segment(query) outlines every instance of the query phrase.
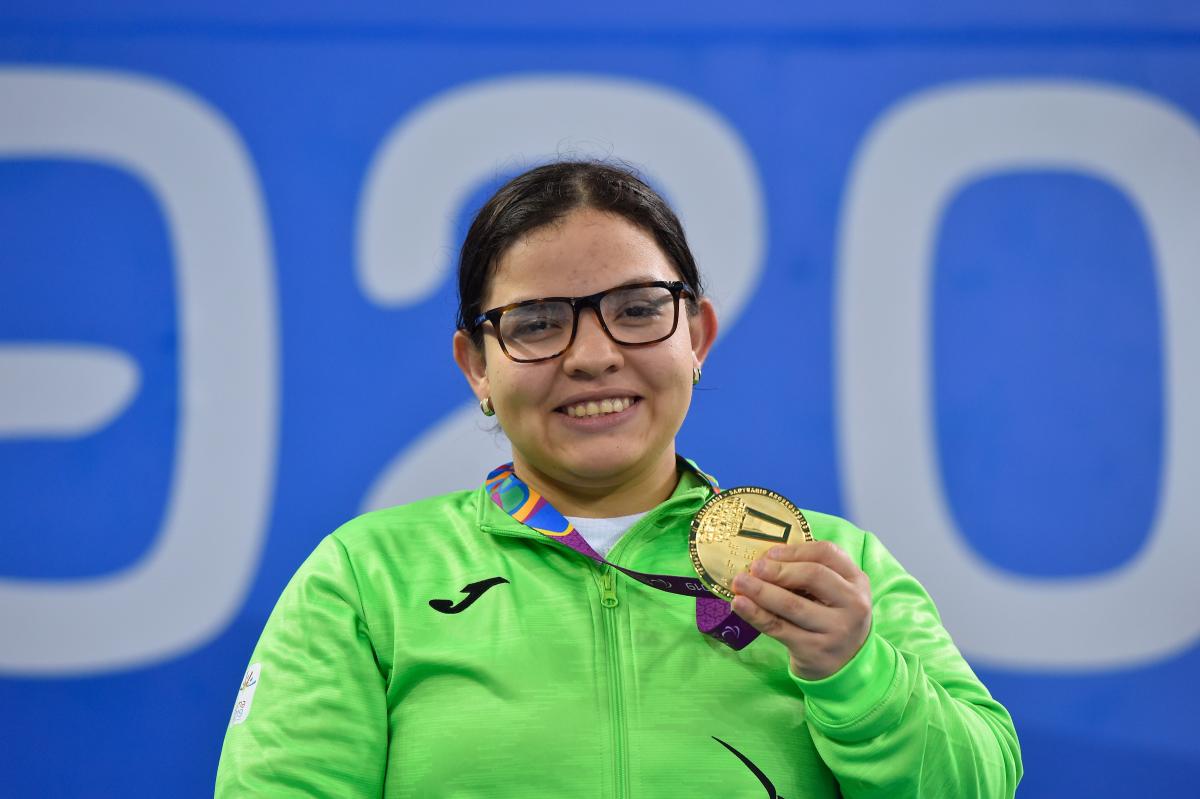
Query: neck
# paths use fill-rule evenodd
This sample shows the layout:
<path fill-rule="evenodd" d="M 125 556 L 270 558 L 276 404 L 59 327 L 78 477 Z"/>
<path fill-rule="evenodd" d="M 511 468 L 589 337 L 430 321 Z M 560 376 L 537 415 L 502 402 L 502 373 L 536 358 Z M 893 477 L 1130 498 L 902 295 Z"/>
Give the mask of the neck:
<path fill-rule="evenodd" d="M 518 477 L 541 495 L 563 515 L 590 518 L 604 518 L 624 516 L 650 510 L 668 498 L 674 490 L 679 478 L 673 446 L 653 463 L 635 473 L 608 478 L 583 476 L 567 472 L 541 470 L 514 452 L 513 465 Z"/>

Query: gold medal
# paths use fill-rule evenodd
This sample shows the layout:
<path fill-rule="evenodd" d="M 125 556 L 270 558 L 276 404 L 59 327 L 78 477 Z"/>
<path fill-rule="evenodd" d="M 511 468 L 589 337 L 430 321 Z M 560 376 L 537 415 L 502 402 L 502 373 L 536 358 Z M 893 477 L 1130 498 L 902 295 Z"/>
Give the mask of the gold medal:
<path fill-rule="evenodd" d="M 813 540 L 808 523 L 799 509 L 784 497 L 770 490 L 753 486 L 744 486 L 721 491 L 710 498 L 693 518 L 689 540 L 691 560 L 701 580 L 711 592 L 732 602 L 731 582 L 737 574 L 747 571 L 752 563 L 773 546 Z"/>

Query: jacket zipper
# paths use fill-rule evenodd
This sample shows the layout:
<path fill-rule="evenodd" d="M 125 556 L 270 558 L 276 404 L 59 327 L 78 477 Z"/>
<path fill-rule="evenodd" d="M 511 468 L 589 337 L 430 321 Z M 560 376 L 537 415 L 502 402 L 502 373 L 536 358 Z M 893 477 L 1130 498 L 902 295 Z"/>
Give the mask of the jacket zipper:
<path fill-rule="evenodd" d="M 600 586 L 603 624 L 606 635 L 606 651 L 610 680 L 610 710 L 612 722 L 616 797 L 628 797 L 626 757 L 627 741 L 627 728 L 624 712 L 624 692 L 617 627 L 616 610 L 619 604 L 616 588 L 616 571 L 610 567 L 601 567 Z"/>

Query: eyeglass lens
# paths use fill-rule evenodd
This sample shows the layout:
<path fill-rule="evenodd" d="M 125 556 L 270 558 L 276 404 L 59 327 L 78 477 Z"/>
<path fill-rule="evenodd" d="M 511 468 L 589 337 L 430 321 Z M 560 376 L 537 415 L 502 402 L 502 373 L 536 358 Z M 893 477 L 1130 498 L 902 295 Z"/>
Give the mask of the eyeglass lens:
<path fill-rule="evenodd" d="M 632 287 L 612 291 L 601 298 L 599 305 L 604 324 L 613 340 L 623 344 L 644 344 L 669 336 L 676 321 L 676 308 L 672 290 L 661 287 Z M 499 333 L 511 356 L 522 359 L 536 359 L 554 356 L 566 349 L 570 342 L 574 316 L 571 303 L 564 301 L 546 301 L 508 309 L 500 318 Z"/>

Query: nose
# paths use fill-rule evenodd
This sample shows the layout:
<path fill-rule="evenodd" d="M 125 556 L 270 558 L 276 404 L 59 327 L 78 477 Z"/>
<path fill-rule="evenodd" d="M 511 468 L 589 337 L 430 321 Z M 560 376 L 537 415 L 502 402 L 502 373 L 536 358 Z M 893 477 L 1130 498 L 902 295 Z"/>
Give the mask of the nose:
<path fill-rule="evenodd" d="M 562 357 L 562 364 L 564 371 L 573 376 L 584 377 L 594 377 L 619 369 L 623 364 L 624 353 L 621 347 L 608 336 L 601 324 L 596 308 L 583 308 L 580 312 L 574 340 Z"/>

